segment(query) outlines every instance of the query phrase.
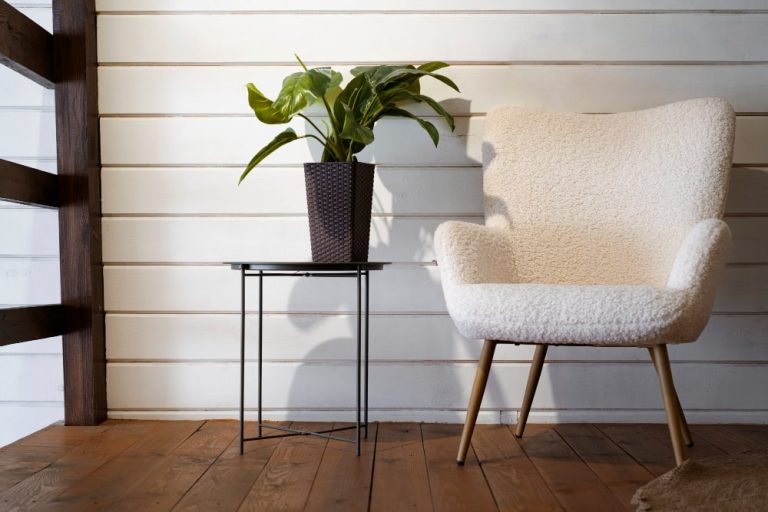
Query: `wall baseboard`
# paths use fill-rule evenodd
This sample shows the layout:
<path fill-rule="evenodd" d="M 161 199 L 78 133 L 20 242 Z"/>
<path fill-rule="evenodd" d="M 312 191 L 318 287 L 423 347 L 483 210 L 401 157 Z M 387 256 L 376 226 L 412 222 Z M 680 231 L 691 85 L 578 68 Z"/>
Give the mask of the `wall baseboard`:
<path fill-rule="evenodd" d="M 529 417 L 530 423 L 666 423 L 666 418 L 663 410 L 562 410 L 556 411 L 532 410 Z M 237 419 L 239 413 L 235 410 L 110 410 L 107 416 L 112 419 L 170 420 Z M 464 421 L 465 412 L 457 410 L 370 410 L 370 421 L 409 422 L 459 423 Z M 685 412 L 690 424 L 768 424 L 768 411 L 714 410 L 693 410 Z M 278 421 L 354 421 L 354 411 L 344 410 L 271 410 L 264 413 L 266 419 Z M 518 410 L 482 410 L 478 418 L 478 423 L 489 424 L 514 424 L 517 420 Z M 256 421 L 256 411 L 247 410 L 245 415 L 247 421 Z"/>

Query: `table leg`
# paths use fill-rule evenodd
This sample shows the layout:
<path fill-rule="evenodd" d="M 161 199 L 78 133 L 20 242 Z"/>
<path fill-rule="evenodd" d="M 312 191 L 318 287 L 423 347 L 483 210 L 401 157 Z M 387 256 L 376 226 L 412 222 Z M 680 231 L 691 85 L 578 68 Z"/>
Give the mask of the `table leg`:
<path fill-rule="evenodd" d="M 241 269 L 241 297 L 240 320 L 240 399 L 239 422 L 239 447 L 241 456 L 244 452 L 244 370 L 245 348 L 245 302 L 246 292 L 245 283 L 246 279 L 245 268 Z"/>
<path fill-rule="evenodd" d="M 361 320 L 362 316 L 361 305 L 361 270 L 359 266 L 357 269 L 357 349 L 356 372 L 356 392 L 357 397 L 356 412 L 356 455 L 360 456 L 360 441 L 361 435 L 360 431 L 361 417 L 361 331 Z"/>
<path fill-rule="evenodd" d="M 365 330 L 364 334 L 365 354 L 365 377 L 364 400 L 364 414 L 365 436 L 366 440 L 368 437 L 368 407 L 369 385 L 369 273 L 367 270 L 365 273 Z"/>
<path fill-rule="evenodd" d="M 259 271 L 259 285 L 258 308 L 258 437 L 262 438 L 262 386 L 263 380 L 262 376 L 263 370 L 262 358 L 263 308 L 263 271 Z"/>

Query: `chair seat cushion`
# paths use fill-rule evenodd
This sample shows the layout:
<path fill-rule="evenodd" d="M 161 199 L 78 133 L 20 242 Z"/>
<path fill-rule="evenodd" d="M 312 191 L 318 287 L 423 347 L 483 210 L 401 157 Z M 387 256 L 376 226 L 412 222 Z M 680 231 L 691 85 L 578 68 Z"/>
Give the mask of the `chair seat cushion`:
<path fill-rule="evenodd" d="M 681 341 L 675 334 L 685 317 L 688 301 L 688 292 L 679 289 L 661 288 L 645 285 L 562 285 L 540 284 L 468 284 L 455 286 L 447 298 L 450 313 L 459 331 L 466 337 L 524 343 L 606 345 L 645 345 Z"/>

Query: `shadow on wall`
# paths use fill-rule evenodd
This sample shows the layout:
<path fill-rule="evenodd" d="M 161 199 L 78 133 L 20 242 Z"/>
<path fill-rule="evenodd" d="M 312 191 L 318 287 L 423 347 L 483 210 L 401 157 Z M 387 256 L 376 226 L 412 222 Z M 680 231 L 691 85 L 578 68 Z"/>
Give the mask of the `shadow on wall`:
<path fill-rule="evenodd" d="M 457 348 L 455 338 L 459 336 L 448 321 L 437 331 L 403 329 L 412 339 L 398 341 L 396 348 L 380 345 L 393 335 L 387 331 L 387 323 L 394 318 L 386 313 L 397 312 L 397 321 L 406 324 L 413 321 L 414 313 L 445 311 L 440 284 L 433 272 L 433 253 L 425 248 L 433 245 L 433 223 L 426 226 L 404 221 L 403 217 L 389 216 L 372 228 L 386 231 L 371 234 L 377 243 L 370 248 L 370 260 L 390 260 L 392 239 L 413 248 L 409 260 L 396 262 L 383 271 L 371 272 L 370 365 L 370 396 L 371 420 L 424 420 L 463 421 L 476 361 L 467 359 L 467 353 L 476 359 L 479 355 L 480 341 L 461 339 L 468 347 Z M 349 278 L 343 299 L 324 305 L 323 311 L 340 311 L 347 320 L 350 338 L 342 337 L 318 341 L 293 376 L 287 406 L 293 417 L 326 420 L 353 420 L 355 403 L 356 299 L 354 280 Z M 418 147 L 425 152 L 439 151 L 444 143 L 455 149 L 459 144 L 467 155 L 467 117 L 457 121 L 457 135 L 441 135 L 441 146 L 435 149 L 425 133 Z M 401 154 L 392 156 L 390 147 L 375 144 L 360 159 L 385 163 L 419 159 Z M 377 172 L 376 179 L 391 194 L 391 204 L 386 211 L 396 214 L 407 211 L 389 175 Z M 291 322 L 309 337 L 325 317 L 314 315 L 291 315 Z M 294 311 L 302 301 L 300 297 L 312 292 L 312 284 L 307 280 L 300 280 L 291 291 L 289 310 Z M 433 355 L 424 350 L 423 344 L 440 342 L 441 337 L 452 348 Z M 495 378 L 489 382 L 488 397 L 496 403 L 503 394 Z M 420 300 L 402 296 L 410 291 L 416 296 L 436 299 L 419 307 Z M 374 211 L 383 211 L 386 203 L 374 193 Z M 469 101 L 453 98 L 452 104 L 462 103 L 456 111 L 469 111 Z M 420 290 L 409 290 L 408 283 L 419 283 Z M 312 156 L 319 159 L 319 151 L 315 146 Z M 406 273 L 408 281 L 397 275 Z M 457 205 L 458 212 L 468 210 Z M 427 196 L 432 192 L 428 190 L 422 194 Z M 490 413 L 498 418 L 498 411 Z M 339 286 L 335 280 L 330 285 Z M 321 412 L 309 414 L 309 410 Z"/>

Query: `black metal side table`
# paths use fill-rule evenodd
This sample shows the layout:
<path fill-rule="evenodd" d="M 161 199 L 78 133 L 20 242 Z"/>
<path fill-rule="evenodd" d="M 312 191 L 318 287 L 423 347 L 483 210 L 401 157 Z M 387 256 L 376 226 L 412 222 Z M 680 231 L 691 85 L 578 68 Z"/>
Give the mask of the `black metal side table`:
<path fill-rule="evenodd" d="M 240 453 L 243 453 L 244 442 L 280 437 L 308 435 L 355 443 L 356 455 L 360 455 L 361 428 L 366 438 L 368 433 L 368 386 L 369 336 L 368 322 L 369 302 L 369 271 L 382 270 L 386 262 L 320 263 L 308 262 L 226 262 L 234 270 L 239 270 L 241 275 L 240 342 L 240 404 L 239 419 Z M 262 420 L 262 400 L 263 278 L 272 276 L 313 277 L 357 277 L 357 323 L 356 422 L 354 426 L 334 428 L 315 432 L 293 429 L 281 426 L 264 424 Z M 258 437 L 245 438 L 244 433 L 245 336 L 246 277 L 258 277 L 259 287 L 258 300 Z M 332 432 L 355 429 L 355 439 L 349 439 L 331 435 Z M 262 436 L 262 428 L 278 430 L 284 433 L 268 436 Z M 365 281 L 364 313 L 362 307 L 362 281 Z M 361 385 L 364 386 L 362 411 L 363 418 L 361 423 Z M 364 377 L 361 379 L 361 367 L 364 361 Z M 364 359 L 362 355 L 364 345 Z M 365 320 L 363 329 L 363 316 Z"/>

